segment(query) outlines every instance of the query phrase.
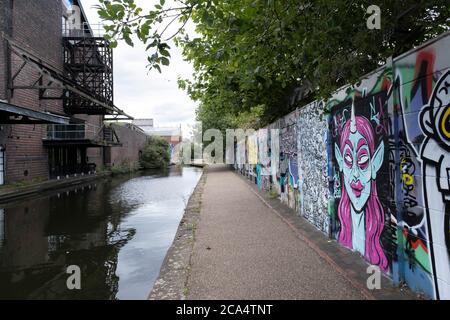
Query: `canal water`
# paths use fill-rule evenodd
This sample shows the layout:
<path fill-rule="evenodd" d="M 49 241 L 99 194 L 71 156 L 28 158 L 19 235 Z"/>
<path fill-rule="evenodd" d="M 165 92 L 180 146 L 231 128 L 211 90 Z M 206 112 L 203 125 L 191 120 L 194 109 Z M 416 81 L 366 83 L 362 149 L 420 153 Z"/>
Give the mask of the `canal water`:
<path fill-rule="evenodd" d="M 122 176 L 99 180 L 92 183 L 11 203 L 0 204 L 0 299 L 146 299 L 157 277 L 164 258 L 173 240 L 188 200 L 201 175 L 201 169 L 186 167 L 170 169 L 166 172 L 144 172 L 131 176 Z M 81 275 L 81 290 L 71 290 L 67 289 L 67 280 L 72 275 L 67 273 L 68 266 L 79 266 Z"/>

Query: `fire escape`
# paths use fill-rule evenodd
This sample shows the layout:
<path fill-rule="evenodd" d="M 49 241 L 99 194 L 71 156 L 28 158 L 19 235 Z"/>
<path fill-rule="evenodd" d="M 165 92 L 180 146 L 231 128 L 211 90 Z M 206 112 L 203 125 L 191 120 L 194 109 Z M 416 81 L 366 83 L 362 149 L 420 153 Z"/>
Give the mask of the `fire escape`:
<path fill-rule="evenodd" d="M 63 44 L 64 69 L 61 70 L 34 54 L 32 50 L 19 44 L 4 34 L 2 35 L 7 41 L 12 55 L 21 60 L 21 64 L 10 77 L 9 87 L 13 96 L 15 90 L 39 90 L 39 100 L 63 100 L 64 112 L 78 123 L 80 121 L 73 116 L 78 114 L 91 115 L 100 115 L 106 120 L 133 119 L 113 104 L 113 54 L 108 42 L 103 36 L 95 36 L 89 24 L 83 24 L 82 29 L 68 30 L 63 30 L 62 46 Z M 19 76 L 26 66 L 30 67 L 37 71 L 36 79 L 29 79 L 29 83 L 18 83 Z M 103 127 L 98 138 L 102 140 L 107 137 L 114 137 L 109 127 Z M 112 141 L 102 141 L 102 145 L 107 142 L 115 143 Z"/>
<path fill-rule="evenodd" d="M 100 148 L 120 146 L 120 142 L 112 127 L 104 125 L 103 120 L 133 119 L 116 106 L 113 101 L 113 54 L 108 42 L 103 36 L 95 36 L 90 26 L 86 22 L 81 29 L 63 30 L 62 42 L 63 54 L 63 66 L 62 70 L 38 55 L 30 48 L 25 45 L 18 43 L 7 35 L 1 34 L 7 42 L 9 51 L 17 66 L 11 72 L 8 85 L 12 96 L 15 90 L 37 90 L 39 94 L 39 100 L 61 100 L 65 115 L 57 117 L 48 113 L 38 113 L 15 106 L 4 106 L 4 112 L 8 117 L 3 121 L 35 121 L 32 123 L 43 123 L 47 125 L 47 129 L 42 138 L 44 146 L 48 147 L 50 175 L 56 176 L 87 171 L 86 167 L 92 165 L 87 161 L 86 152 L 87 148 Z M 31 77 L 29 72 L 21 76 L 24 71 L 34 69 L 36 75 Z M 20 116 L 13 119 L 11 112 Z"/>
<path fill-rule="evenodd" d="M 85 25 L 82 30 L 68 30 L 64 31 L 63 43 L 64 59 L 64 70 L 70 79 L 89 91 L 96 101 L 87 98 L 75 92 L 69 92 L 64 97 L 64 108 L 67 113 L 76 114 L 103 115 L 118 115 L 122 113 L 113 105 L 113 55 L 108 41 L 102 37 L 94 37 L 89 27 Z"/>

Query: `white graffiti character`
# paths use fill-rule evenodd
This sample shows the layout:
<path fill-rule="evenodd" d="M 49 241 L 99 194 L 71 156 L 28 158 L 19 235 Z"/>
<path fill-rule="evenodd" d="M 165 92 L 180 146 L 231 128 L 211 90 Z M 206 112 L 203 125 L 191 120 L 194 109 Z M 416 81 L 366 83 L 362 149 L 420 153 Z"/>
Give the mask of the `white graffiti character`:
<path fill-rule="evenodd" d="M 431 255 L 433 268 L 436 299 L 450 299 L 450 229 L 449 225 L 450 211 L 450 71 L 448 71 L 438 80 L 428 104 L 423 107 L 420 113 L 420 126 L 426 137 L 421 146 L 422 171 L 424 184 L 424 200 L 428 219 L 431 247 Z"/>

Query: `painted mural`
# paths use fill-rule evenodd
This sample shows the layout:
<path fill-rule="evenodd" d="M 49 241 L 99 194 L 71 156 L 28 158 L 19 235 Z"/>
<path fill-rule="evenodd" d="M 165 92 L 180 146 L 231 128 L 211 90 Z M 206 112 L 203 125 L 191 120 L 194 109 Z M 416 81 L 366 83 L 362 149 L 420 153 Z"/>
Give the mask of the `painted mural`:
<path fill-rule="evenodd" d="M 246 150 L 245 152 L 246 146 L 246 139 L 241 139 L 241 140 L 235 142 L 235 168 L 240 174 L 245 175 L 245 171 L 246 167 L 245 168 L 246 162 Z"/>
<path fill-rule="evenodd" d="M 269 125 L 270 133 L 270 154 L 275 156 L 271 156 L 271 184 L 272 182 L 271 190 L 275 192 L 276 194 L 281 195 L 281 187 L 279 178 L 280 161 L 280 157 L 275 155 L 280 155 L 280 133 L 279 120 Z"/>
<path fill-rule="evenodd" d="M 390 93 L 390 81 L 384 72 L 373 74 L 357 88 L 346 88 L 344 98 L 340 100 L 341 93 L 336 94 L 335 98 L 330 101 L 328 106 L 332 110 L 330 127 L 333 170 L 333 176 L 339 179 L 338 186 L 339 190 L 332 190 L 336 196 L 334 212 L 336 213 L 333 233 L 342 245 L 358 252 L 366 258 L 371 264 L 379 266 L 383 271 L 388 272 L 391 266 L 393 250 L 389 244 L 394 234 L 390 226 L 391 214 L 389 207 L 389 181 L 394 179 L 389 172 L 388 149 L 391 132 L 390 122 L 388 116 L 388 101 Z"/>
<path fill-rule="evenodd" d="M 258 137 L 256 132 L 251 135 L 247 137 L 247 169 L 248 177 L 256 182 L 257 182 L 258 154 Z"/>
<path fill-rule="evenodd" d="M 299 179 L 298 172 L 297 147 L 297 110 L 281 119 L 280 120 L 280 139 L 279 176 L 278 178 L 280 186 L 281 201 L 285 203 L 290 207 L 294 209 L 298 209 L 298 197 L 299 199 L 298 188 Z"/>
<path fill-rule="evenodd" d="M 428 229 L 428 224 L 425 212 L 425 205 L 423 196 L 424 188 L 421 177 L 422 163 L 419 155 L 420 143 L 424 138 L 418 122 L 419 113 L 430 97 L 434 80 L 428 81 L 433 78 L 433 58 L 429 53 L 428 48 L 406 57 L 396 60 L 394 66 L 395 74 L 394 105 L 396 112 L 394 119 L 397 124 L 395 144 L 392 151 L 396 153 L 396 169 L 398 174 L 395 198 L 400 213 L 397 220 L 398 234 L 398 253 L 399 257 L 398 266 L 402 279 L 408 283 L 414 291 L 424 292 L 427 296 L 436 297 L 433 281 L 433 265 L 431 261 L 431 248 Z"/>
<path fill-rule="evenodd" d="M 449 178 L 448 171 L 450 166 L 449 157 L 449 138 L 447 129 L 450 125 L 450 120 L 446 115 L 450 101 L 449 73 L 450 61 L 449 51 L 450 45 L 450 38 L 448 34 L 420 49 L 404 55 L 395 60 L 395 68 L 396 94 L 395 105 L 398 110 L 398 142 L 401 182 L 399 207 L 403 209 L 401 222 L 403 229 L 403 239 L 406 264 L 403 268 L 405 280 L 413 290 L 424 292 L 428 296 L 438 299 L 450 299 L 450 279 L 448 203 L 449 195 Z"/>
<path fill-rule="evenodd" d="M 314 102 L 299 109 L 297 120 L 297 139 L 298 161 L 299 188 L 299 213 L 320 230 L 326 233 L 329 233 L 329 223 L 330 219 L 327 211 L 329 193 L 328 188 L 327 145 L 327 123 L 326 116 L 323 115 L 324 110 L 324 106 L 323 102 Z"/>
<path fill-rule="evenodd" d="M 450 299 L 450 256 L 450 226 L 449 222 L 450 216 L 450 70 L 441 76 L 434 89 L 428 104 L 422 108 L 419 116 L 421 128 L 426 137 L 421 146 L 420 156 L 423 163 L 423 178 L 425 207 L 427 212 L 428 221 L 430 233 L 429 238 L 432 242 L 432 256 L 436 295 L 439 298 Z"/>
<path fill-rule="evenodd" d="M 258 138 L 258 152 L 257 175 L 257 184 L 259 189 L 263 190 L 270 191 L 271 187 L 271 152 L 270 148 L 271 144 L 271 133 L 269 128 L 264 128 L 257 131 Z"/>
<path fill-rule="evenodd" d="M 370 264 L 377 265 L 397 283 L 406 282 L 411 289 L 434 299 L 450 299 L 450 54 L 450 31 L 424 45 L 387 62 L 385 66 L 362 78 L 358 84 L 340 89 L 326 103 L 316 101 L 301 108 L 269 125 L 270 129 L 279 129 L 279 139 L 273 139 L 268 132 L 258 132 L 256 159 L 258 164 L 255 170 L 258 177 L 255 182 L 264 190 L 277 191 L 281 200 L 318 228 L 335 239 L 343 246 L 360 253 Z M 267 166 L 258 162 L 266 153 L 278 155 Z M 263 142 L 267 133 L 267 143 Z"/>

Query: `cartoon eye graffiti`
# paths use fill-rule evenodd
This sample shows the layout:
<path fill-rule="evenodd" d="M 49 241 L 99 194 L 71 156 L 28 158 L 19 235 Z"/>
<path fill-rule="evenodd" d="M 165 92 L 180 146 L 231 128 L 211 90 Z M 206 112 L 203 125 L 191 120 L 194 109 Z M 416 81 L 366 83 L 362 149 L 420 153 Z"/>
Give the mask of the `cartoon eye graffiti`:
<path fill-rule="evenodd" d="M 443 112 L 443 115 L 441 119 L 439 128 L 442 133 L 442 136 L 447 139 L 450 140 L 450 105 L 447 105 L 447 106 Z"/>
<path fill-rule="evenodd" d="M 358 165 L 363 169 L 367 168 L 368 164 L 369 158 L 367 154 L 364 154 L 360 156 L 358 160 Z"/>
<path fill-rule="evenodd" d="M 346 153 L 344 159 L 347 166 L 351 167 L 353 165 L 353 161 L 352 156 L 348 153 Z"/>

